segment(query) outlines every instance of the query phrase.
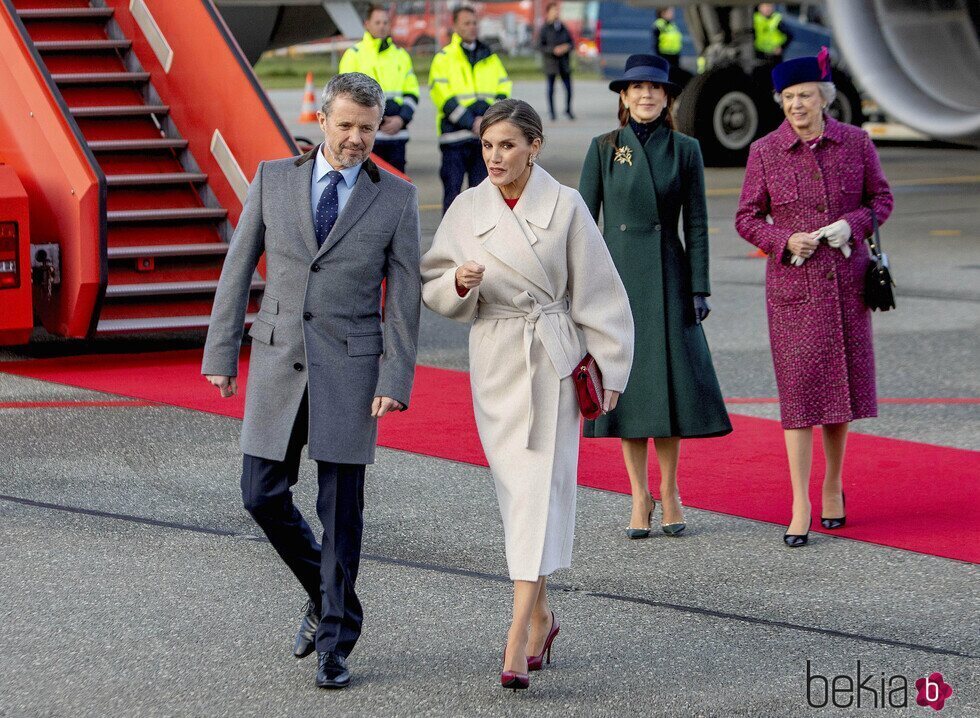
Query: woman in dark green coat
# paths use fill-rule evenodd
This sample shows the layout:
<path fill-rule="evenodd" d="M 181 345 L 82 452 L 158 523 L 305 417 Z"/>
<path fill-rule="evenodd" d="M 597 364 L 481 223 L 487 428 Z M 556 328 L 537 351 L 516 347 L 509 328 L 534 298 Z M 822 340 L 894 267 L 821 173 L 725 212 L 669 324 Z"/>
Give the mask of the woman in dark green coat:
<path fill-rule="evenodd" d="M 635 323 L 635 357 L 629 382 L 615 410 L 585 424 L 585 437 L 620 437 L 632 489 L 632 514 L 627 537 L 647 538 L 655 506 L 648 484 L 648 440 L 653 437 L 661 475 L 662 531 L 674 537 L 686 528 L 676 481 L 680 439 L 721 436 L 732 431 L 701 324 L 709 311 L 708 232 L 702 156 L 697 141 L 673 130 L 670 112 L 675 86 L 668 81 L 668 65 L 661 57 L 635 54 L 628 59 L 624 75 L 609 85 L 619 95 L 620 129 L 593 139 L 583 169 L 579 190 L 597 222 L 602 209 L 605 240 L 628 293 Z M 683 209 L 684 244 L 677 227 Z"/>

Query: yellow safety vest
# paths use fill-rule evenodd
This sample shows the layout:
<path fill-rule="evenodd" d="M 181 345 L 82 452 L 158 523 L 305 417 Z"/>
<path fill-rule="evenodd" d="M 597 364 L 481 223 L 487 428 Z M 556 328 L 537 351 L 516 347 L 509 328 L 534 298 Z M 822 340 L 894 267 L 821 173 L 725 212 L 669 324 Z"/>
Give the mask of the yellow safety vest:
<path fill-rule="evenodd" d="M 786 35 L 778 29 L 782 18 L 780 13 L 775 12 L 767 19 L 762 13 L 757 11 L 754 15 L 753 20 L 755 40 L 755 50 L 765 54 L 773 54 L 775 50 L 784 46 L 788 39 Z"/>
<path fill-rule="evenodd" d="M 407 51 L 394 45 L 389 39 L 378 40 L 366 31 L 363 39 L 344 53 L 339 64 L 339 73 L 361 72 L 377 80 L 385 94 L 386 102 L 398 104 L 400 110 L 398 114 L 404 119 L 407 126 L 417 107 L 420 89 L 418 80 L 413 68 L 411 57 Z M 394 140 L 409 139 L 408 131 L 403 128 L 398 134 L 384 136 L 384 140 Z M 395 114 L 389 105 L 385 114 Z"/>
<path fill-rule="evenodd" d="M 679 55 L 682 49 L 683 37 L 677 26 L 663 18 L 657 18 L 655 25 L 659 32 L 658 54 Z"/>
<path fill-rule="evenodd" d="M 469 128 L 473 120 L 473 112 L 469 109 L 477 103 L 483 103 L 482 108 L 498 100 L 509 97 L 512 89 L 512 83 L 499 57 L 484 44 L 478 43 L 477 47 L 478 57 L 476 62 L 471 64 L 462 45 L 461 37 L 454 32 L 450 44 L 444 47 L 432 60 L 428 82 L 431 98 L 437 111 L 437 131 L 440 136 L 440 144 L 447 144 L 477 137 Z"/>

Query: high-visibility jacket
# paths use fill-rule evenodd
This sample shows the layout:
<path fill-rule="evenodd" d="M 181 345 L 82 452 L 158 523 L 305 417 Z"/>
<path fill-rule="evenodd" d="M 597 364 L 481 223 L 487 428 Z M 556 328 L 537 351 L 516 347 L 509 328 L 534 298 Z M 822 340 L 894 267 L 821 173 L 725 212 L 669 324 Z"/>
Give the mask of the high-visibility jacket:
<path fill-rule="evenodd" d="M 779 28 L 782 18 L 781 13 L 775 12 L 768 18 L 760 12 L 756 11 L 753 18 L 754 34 L 755 38 L 754 42 L 755 48 L 758 52 L 770 55 L 777 49 L 783 47 L 789 39 Z"/>
<path fill-rule="evenodd" d="M 663 18 L 657 18 L 655 25 L 659 32 L 657 53 L 663 55 L 679 55 L 682 49 L 683 37 L 677 26 Z"/>
<path fill-rule="evenodd" d="M 407 51 L 393 44 L 390 38 L 376 39 L 366 31 L 363 39 L 345 52 L 340 61 L 339 73 L 361 72 L 377 80 L 385 94 L 386 102 L 384 116 L 398 115 L 404 120 L 405 128 L 393 135 L 377 134 L 376 142 L 403 140 L 409 139 L 407 127 L 413 116 L 418 104 L 420 88 L 418 80 L 414 71 L 411 59 Z"/>
<path fill-rule="evenodd" d="M 437 112 L 437 128 L 440 144 L 448 144 L 476 138 L 475 134 L 470 129 L 477 116 L 482 116 L 493 102 L 511 96 L 512 84 L 500 59 L 487 45 L 478 41 L 473 52 L 463 49 L 461 37 L 454 32 L 450 43 L 434 56 L 431 64 L 428 83 L 431 97 Z"/>

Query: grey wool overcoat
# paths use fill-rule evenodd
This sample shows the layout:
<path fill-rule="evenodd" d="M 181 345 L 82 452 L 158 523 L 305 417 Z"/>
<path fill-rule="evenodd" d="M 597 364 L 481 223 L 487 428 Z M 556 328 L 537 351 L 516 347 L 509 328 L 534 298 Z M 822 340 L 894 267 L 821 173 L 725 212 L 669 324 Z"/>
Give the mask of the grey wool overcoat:
<path fill-rule="evenodd" d="M 317 248 L 311 206 L 312 171 L 317 148 L 299 157 L 261 163 L 252 182 L 220 276 L 204 353 L 202 374 L 236 376 L 250 283 L 261 255 L 266 255 L 266 286 L 260 309 L 249 331 L 252 344 L 241 447 L 244 454 L 282 461 L 304 392 L 309 391 L 309 457 L 314 460 L 353 464 L 374 463 L 378 421 L 370 415 L 374 396 L 388 396 L 408 406 L 414 377 L 420 308 L 420 244 L 417 188 L 365 160 L 347 203 L 321 248 Z M 386 280 L 385 318 L 382 322 L 381 281 Z"/>

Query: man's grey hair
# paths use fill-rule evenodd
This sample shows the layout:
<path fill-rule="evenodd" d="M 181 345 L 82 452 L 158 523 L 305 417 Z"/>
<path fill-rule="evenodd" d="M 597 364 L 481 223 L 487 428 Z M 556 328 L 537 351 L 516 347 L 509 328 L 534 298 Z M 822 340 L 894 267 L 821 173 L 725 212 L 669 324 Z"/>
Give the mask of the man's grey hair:
<path fill-rule="evenodd" d="M 365 74 L 357 72 L 338 74 L 330 80 L 324 88 L 321 97 L 321 111 L 324 115 L 329 116 L 333 101 L 339 96 L 347 96 L 357 104 L 367 107 L 376 106 L 382 114 L 385 106 L 385 95 L 380 85 L 376 80 Z"/>
<path fill-rule="evenodd" d="M 826 105 L 828 106 L 832 104 L 836 98 L 837 94 L 836 85 L 832 82 L 817 82 L 818 90 L 823 98 Z M 782 100 L 781 93 L 775 92 L 773 96 L 776 103 L 782 106 Z"/>

